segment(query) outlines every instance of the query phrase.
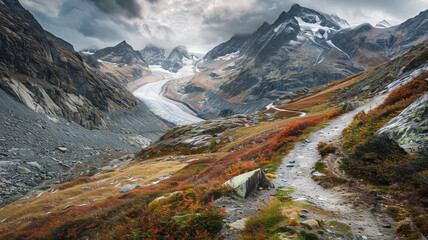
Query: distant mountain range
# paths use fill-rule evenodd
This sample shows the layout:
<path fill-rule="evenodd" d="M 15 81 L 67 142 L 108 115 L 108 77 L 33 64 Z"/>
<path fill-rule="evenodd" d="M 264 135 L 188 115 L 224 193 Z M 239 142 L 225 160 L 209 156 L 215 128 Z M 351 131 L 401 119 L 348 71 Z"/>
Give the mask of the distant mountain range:
<path fill-rule="evenodd" d="M 113 109 L 119 107 L 129 108 L 135 105 L 136 100 L 123 87 L 132 92 L 144 83 L 160 80 L 149 70 L 149 65 L 161 65 L 164 70 L 177 73 L 184 65 L 195 64 L 201 71 L 190 80 L 180 81 L 171 81 L 166 88 L 168 97 L 186 104 L 198 112 L 200 117 L 209 119 L 241 113 L 252 113 L 273 101 L 298 89 L 309 88 L 343 78 L 386 62 L 408 50 L 417 43 L 428 37 L 428 9 L 397 26 L 391 26 L 385 19 L 374 27 L 368 24 L 351 27 L 347 21 L 336 16 L 320 12 L 294 4 L 288 12 L 284 12 L 271 24 L 264 22 L 253 34 L 236 34 L 207 53 L 201 60 L 188 52 L 185 46 L 175 47 L 168 55 L 166 50 L 151 44 L 147 45 L 143 50 L 137 51 L 124 41 L 114 46 L 98 50 L 87 49 L 75 54 L 72 45 L 44 30 L 32 15 L 20 5 L 18 0 L 3 0 L 4 6 L 24 20 L 10 27 L 32 28 L 42 36 L 19 32 L 21 39 L 30 38 L 34 47 L 39 46 L 40 50 L 37 56 L 24 49 L 12 49 L 4 45 L 3 68 L 14 74 L 22 74 L 37 78 L 29 73 L 29 68 L 42 68 L 32 71 L 40 74 L 53 68 L 45 66 L 52 64 L 62 69 L 54 74 L 64 74 L 67 84 L 62 81 L 49 81 L 53 74 L 48 74 L 40 81 L 47 81 L 66 93 L 76 92 L 87 98 L 99 110 Z M 71 112 L 61 107 L 44 111 L 63 115 L 75 120 L 88 117 L 72 117 Z M 45 59 L 36 65 L 30 63 L 21 69 L 9 69 L 15 65 L 27 63 L 29 58 L 36 58 L 41 56 Z M 24 52 L 28 55 L 19 62 L 14 58 L 7 59 L 7 51 Z M 93 128 L 105 127 L 98 118 L 91 117 L 93 123 L 82 123 L 82 125 Z M 40 99 L 31 107 L 40 111 L 49 107 L 39 107 Z M 12 94 L 10 84 L 4 82 L 2 87 Z M 46 95 L 33 93 L 36 99 Z M 20 40 L 9 37 L 4 42 Z M 67 57 L 73 58 L 76 63 L 71 64 Z M 104 91 L 112 91 L 116 94 L 108 94 Z M 22 43 L 18 48 L 29 46 Z M 56 94 L 52 94 L 51 98 L 58 98 Z M 95 79 L 101 83 L 91 83 Z M 6 12 L 5 17 L 13 13 Z M 1 24 L 7 25 L 12 23 L 5 22 Z"/>
<path fill-rule="evenodd" d="M 174 97 L 200 109 L 200 117 L 214 118 L 226 113 L 231 114 L 252 112 L 256 110 L 253 106 L 258 107 L 300 88 L 309 88 L 343 78 L 386 62 L 395 57 L 409 50 L 412 46 L 428 37 L 428 10 L 422 12 L 417 16 L 406 21 L 399 25 L 391 27 L 386 21 L 380 22 L 376 28 L 367 23 L 354 27 L 350 27 L 347 21 L 336 16 L 323 13 L 294 4 L 288 12 L 282 12 L 273 24 L 263 23 L 253 34 L 236 34 L 229 40 L 215 47 L 205 55 L 197 66 L 204 71 L 188 82 L 181 82 L 183 90 L 186 85 L 198 86 L 198 92 L 185 92 Z M 205 79 L 204 83 L 199 79 Z"/>

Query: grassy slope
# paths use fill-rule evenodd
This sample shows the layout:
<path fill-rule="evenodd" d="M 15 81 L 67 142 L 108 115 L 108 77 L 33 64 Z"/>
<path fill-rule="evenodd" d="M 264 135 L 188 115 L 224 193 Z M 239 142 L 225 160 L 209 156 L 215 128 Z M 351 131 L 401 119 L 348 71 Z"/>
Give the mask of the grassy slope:
<path fill-rule="evenodd" d="M 224 141 L 206 155 L 188 156 L 196 161 L 185 163 L 170 162 L 139 165 L 134 164 L 130 166 L 96 176 L 92 182 L 86 182 L 88 178 L 82 179 L 80 184 L 70 184 L 69 188 L 56 192 L 55 198 L 64 200 L 53 201 L 48 193 L 20 201 L 0 209 L 0 215 L 9 218 L 0 224 L 0 237 L 8 239 L 14 238 L 45 239 L 89 238 L 93 239 L 116 238 L 128 239 L 145 237 L 149 239 L 161 237 L 173 239 L 200 236 L 200 239 L 211 239 L 219 229 L 218 221 L 222 218 L 221 209 L 213 209 L 210 203 L 228 191 L 219 185 L 237 174 L 259 167 L 270 167 L 278 163 L 274 160 L 284 155 L 292 146 L 294 141 L 299 141 L 310 131 L 321 125 L 330 118 L 328 114 L 338 107 L 344 102 L 355 98 L 365 100 L 368 94 L 378 92 L 381 87 L 393 79 L 389 76 L 398 73 L 399 69 L 411 62 L 426 44 L 426 42 L 393 62 L 338 81 L 311 89 L 305 97 L 281 107 L 306 112 L 307 116 L 299 119 L 295 117 L 268 122 L 262 122 L 257 125 L 238 129 L 227 133 L 236 140 L 232 142 Z M 136 182 L 143 185 L 170 172 L 176 172 L 172 177 L 157 184 L 143 187 L 125 194 L 117 195 L 117 188 L 112 188 L 110 183 L 118 181 L 126 184 L 125 175 L 141 179 Z M 61 210 L 64 205 L 84 203 L 96 197 L 101 200 L 87 206 L 77 207 Z M 159 201 L 152 201 L 157 197 L 180 190 L 172 197 Z M 89 186 L 94 188 L 90 195 L 82 191 L 83 186 Z M 174 216 L 184 215 L 194 213 L 185 217 L 186 221 L 177 220 Z M 361 92 L 361 86 L 373 85 L 375 87 Z M 168 156 L 178 154 L 169 151 L 160 154 Z M 25 224 L 16 224 L 21 220 L 26 220 Z M 102 178 L 109 179 L 104 182 L 99 182 Z M 51 215 L 44 214 L 51 209 Z M 146 177 L 152 173 L 150 180 Z M 360 91 L 351 92 L 356 89 Z"/>

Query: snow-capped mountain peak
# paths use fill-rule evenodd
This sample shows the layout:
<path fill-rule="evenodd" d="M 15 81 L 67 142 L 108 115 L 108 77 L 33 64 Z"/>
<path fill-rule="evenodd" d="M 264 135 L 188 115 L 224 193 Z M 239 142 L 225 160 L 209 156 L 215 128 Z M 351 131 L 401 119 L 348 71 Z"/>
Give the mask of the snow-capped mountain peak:
<path fill-rule="evenodd" d="M 377 23 L 375 27 L 378 28 L 388 28 L 392 26 L 390 23 L 385 20 L 380 21 L 382 22 Z"/>

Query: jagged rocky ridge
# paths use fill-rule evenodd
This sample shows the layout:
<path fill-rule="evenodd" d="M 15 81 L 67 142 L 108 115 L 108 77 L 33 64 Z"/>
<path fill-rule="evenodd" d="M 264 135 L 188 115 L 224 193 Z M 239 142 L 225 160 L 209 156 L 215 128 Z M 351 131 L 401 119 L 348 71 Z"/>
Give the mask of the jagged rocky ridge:
<path fill-rule="evenodd" d="M 161 64 L 163 69 L 173 72 L 176 72 L 183 67 L 186 61 L 188 62 L 192 62 L 193 61 L 193 57 L 189 54 L 185 46 L 176 46 L 178 47 L 174 48 L 167 58 Z"/>
<path fill-rule="evenodd" d="M 5 0 L 3 1 L 2 1 L 7 7 L 19 15 L 26 21 L 42 34 L 55 43 L 69 50 L 74 51 L 74 49 L 73 45 L 62 39 L 43 29 L 43 28 L 29 11 L 22 7 L 18 0 Z"/>
<path fill-rule="evenodd" d="M 165 49 L 159 48 L 152 44 L 148 44 L 144 49 L 139 51 L 142 55 L 149 65 L 161 65 L 166 58 L 165 54 Z"/>
<path fill-rule="evenodd" d="M 104 74 L 87 64 L 78 53 L 59 47 L 34 28 L 19 16 L 4 5 L 0 5 L 0 29 L 1 33 L 0 40 L 0 52 L 2 56 L 0 60 L 0 70 L 1 78 L 0 85 L 2 89 L 37 112 L 61 116 L 69 119 L 89 129 L 106 129 L 107 125 L 103 119 L 102 111 L 110 111 L 121 108 L 132 108 L 137 104 L 137 100 L 121 86 L 117 84 Z"/>
<path fill-rule="evenodd" d="M 95 51 L 93 55 L 87 55 L 88 59 L 92 57 L 100 61 L 100 69 L 107 74 L 113 78 L 119 83 L 127 88 L 127 89 L 132 90 L 135 84 L 134 82 L 152 74 L 148 66 L 148 64 L 143 57 L 141 53 L 133 49 L 126 41 L 122 41 L 122 42 L 113 47 L 109 47 Z"/>

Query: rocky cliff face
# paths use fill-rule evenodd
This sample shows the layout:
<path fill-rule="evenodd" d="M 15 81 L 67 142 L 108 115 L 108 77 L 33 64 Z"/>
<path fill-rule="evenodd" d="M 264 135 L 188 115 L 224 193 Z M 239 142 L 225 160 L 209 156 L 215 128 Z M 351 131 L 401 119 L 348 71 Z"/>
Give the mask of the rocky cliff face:
<path fill-rule="evenodd" d="M 57 44 L 69 50 L 74 51 L 74 49 L 73 45 L 62 39 L 43 29 L 43 28 L 29 11 L 22 7 L 18 0 L 4 0 L 3 2 L 8 8 L 16 13 L 20 16 L 28 23 L 32 26 L 38 31 L 52 41 Z"/>
<path fill-rule="evenodd" d="M 139 51 L 142 55 L 146 62 L 150 65 L 161 65 L 162 63 L 166 58 L 165 53 L 165 49 L 160 48 L 155 46 L 156 45 L 148 44 L 144 49 Z"/>
<path fill-rule="evenodd" d="M 110 111 L 120 108 L 131 108 L 136 105 L 136 99 L 122 87 L 90 65 L 85 63 L 79 54 L 56 45 L 43 34 L 31 25 L 27 21 L 4 5 L 0 5 L 0 55 L 0 72 L 1 78 L 0 87 L 5 91 L 37 112 L 53 114 L 67 118 L 85 127 L 92 129 L 103 129 L 107 127 L 102 117 L 102 111 Z"/>
<path fill-rule="evenodd" d="M 113 78 L 119 83 L 128 89 L 132 89 L 135 85 L 135 81 L 142 79 L 144 77 L 151 75 L 151 72 L 146 61 L 144 59 L 141 53 L 135 50 L 125 41 L 123 41 L 115 46 L 102 49 L 96 51 L 93 55 L 89 55 L 89 57 L 93 57 L 100 62 L 100 69 L 107 74 Z"/>

